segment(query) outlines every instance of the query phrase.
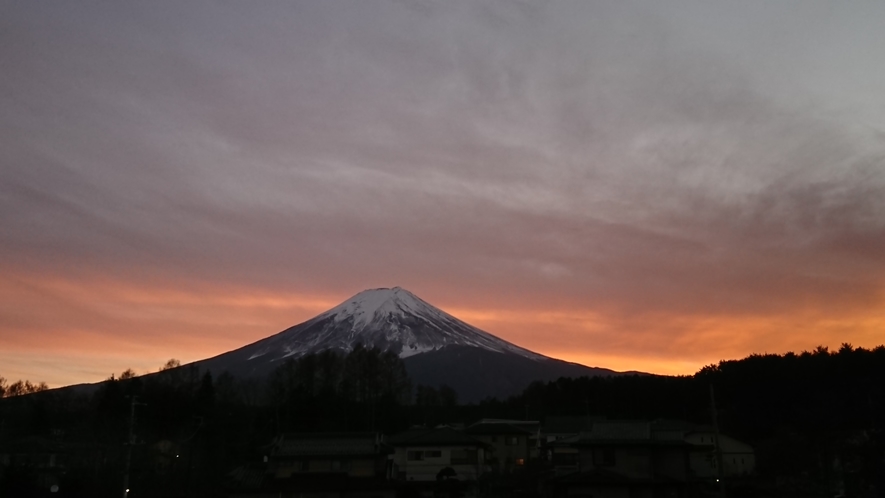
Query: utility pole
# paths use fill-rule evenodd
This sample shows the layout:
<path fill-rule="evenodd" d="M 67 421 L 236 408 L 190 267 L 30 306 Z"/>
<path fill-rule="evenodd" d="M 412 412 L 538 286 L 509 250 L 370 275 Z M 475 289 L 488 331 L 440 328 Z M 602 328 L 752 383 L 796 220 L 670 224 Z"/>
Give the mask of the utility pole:
<path fill-rule="evenodd" d="M 720 442 L 720 437 L 717 412 L 714 393 L 714 389 L 712 383 L 710 385 L 710 395 L 712 419 L 714 428 L 714 442 L 716 455 L 717 469 L 717 482 L 719 483 L 720 495 L 721 498 L 726 498 L 726 494 L 725 485 L 723 477 L 723 457 Z"/>
<path fill-rule="evenodd" d="M 133 395 L 128 397 L 130 398 L 130 411 L 128 436 L 127 451 L 124 476 L 123 481 L 123 498 L 128 498 L 129 490 L 129 484 L 131 461 L 132 447 L 135 443 L 134 429 L 135 415 L 135 409 L 136 405 L 146 406 L 142 403 L 137 403 L 137 396 Z"/>

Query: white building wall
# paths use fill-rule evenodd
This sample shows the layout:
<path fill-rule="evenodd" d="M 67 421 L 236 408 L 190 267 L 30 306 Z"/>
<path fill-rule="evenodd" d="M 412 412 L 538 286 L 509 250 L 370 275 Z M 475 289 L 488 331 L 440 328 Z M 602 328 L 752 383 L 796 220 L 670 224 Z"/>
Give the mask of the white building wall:
<path fill-rule="evenodd" d="M 443 468 L 450 467 L 455 471 L 459 480 L 474 480 L 478 478 L 482 471 L 484 460 L 483 449 L 474 447 L 412 446 L 408 447 L 396 447 L 394 455 L 394 461 L 397 473 L 404 476 L 407 481 L 435 481 L 438 474 Z M 477 464 L 452 464 L 452 451 L 477 451 Z M 422 452 L 422 460 L 408 459 L 409 452 L 418 452 Z M 427 456 L 432 452 L 439 452 L 439 456 Z"/>

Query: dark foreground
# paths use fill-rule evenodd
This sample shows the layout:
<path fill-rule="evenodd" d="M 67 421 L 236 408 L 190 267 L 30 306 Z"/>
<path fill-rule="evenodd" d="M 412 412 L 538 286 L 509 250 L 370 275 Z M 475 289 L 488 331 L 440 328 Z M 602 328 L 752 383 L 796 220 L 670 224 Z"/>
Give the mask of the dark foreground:
<path fill-rule="evenodd" d="M 150 376 L 110 379 L 91 391 L 60 389 L 0 399 L 0 496 L 122 497 L 128 472 L 129 497 L 434 496 L 722 496 L 766 496 L 885 497 L 885 347 L 867 350 L 846 345 L 833 354 L 824 348 L 798 354 L 753 356 L 712 366 L 688 377 L 638 376 L 568 379 L 530 385 L 519 397 L 462 405 L 453 389 L 442 386 L 412 386 L 400 359 L 378 351 L 362 349 L 347 356 L 320 354 L 289 363 L 265 379 L 239 380 L 227 375 L 213 376 L 188 367 L 173 368 Z"/>

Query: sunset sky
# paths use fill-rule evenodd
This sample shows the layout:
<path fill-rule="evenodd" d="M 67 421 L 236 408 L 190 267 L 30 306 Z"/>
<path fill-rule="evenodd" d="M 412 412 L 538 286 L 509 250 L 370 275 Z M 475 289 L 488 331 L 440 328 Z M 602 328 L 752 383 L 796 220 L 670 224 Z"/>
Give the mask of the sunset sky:
<path fill-rule="evenodd" d="M 173 357 L 185 363 L 229 351 L 304 321 L 367 288 L 398 286 L 488 332 L 542 354 L 595 366 L 685 375 L 723 359 L 851 344 L 873 348 L 885 339 L 885 2 L 463 1 L 160 2 L 0 1 L 0 376 L 62 385 L 98 381 L 129 367 L 146 374 Z"/>

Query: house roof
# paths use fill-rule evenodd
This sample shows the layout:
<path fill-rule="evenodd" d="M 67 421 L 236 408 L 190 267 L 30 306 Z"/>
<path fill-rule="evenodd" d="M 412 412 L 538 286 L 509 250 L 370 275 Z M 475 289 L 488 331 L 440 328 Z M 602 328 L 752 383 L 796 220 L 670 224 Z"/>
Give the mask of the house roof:
<path fill-rule="evenodd" d="M 600 421 L 593 424 L 590 432 L 582 433 L 582 439 L 599 440 L 647 440 L 651 439 L 651 428 L 650 423 L 646 422 L 614 421 Z"/>
<path fill-rule="evenodd" d="M 652 423 L 643 421 L 599 421 L 593 423 L 591 430 L 580 434 L 575 444 L 582 445 L 657 445 L 686 445 L 683 432 L 676 430 L 666 430 L 654 431 Z"/>
<path fill-rule="evenodd" d="M 554 447 L 566 447 L 573 446 L 580 441 L 580 434 L 576 434 L 571 436 L 561 438 L 551 442 L 547 443 L 547 446 Z"/>
<path fill-rule="evenodd" d="M 724 434 L 719 434 L 720 447 L 722 447 L 724 452 L 731 454 L 732 453 L 753 453 L 753 447 L 746 443 Z M 706 436 L 711 436 L 714 434 L 714 430 L 700 430 L 690 432 L 686 435 L 698 434 Z M 706 443 L 690 442 L 694 446 L 701 447 L 715 445 L 712 438 L 710 443 Z"/>
<path fill-rule="evenodd" d="M 687 432 L 693 430 L 697 425 L 683 420 L 665 419 L 658 419 L 652 422 L 652 427 L 654 431 L 678 431 Z"/>
<path fill-rule="evenodd" d="M 421 446 L 425 445 L 448 446 L 485 446 L 484 443 L 462 432 L 446 427 L 441 428 L 425 429 L 411 429 L 393 436 L 388 440 L 389 444 L 399 447 L 408 446 Z"/>
<path fill-rule="evenodd" d="M 553 416 L 546 419 L 543 431 L 549 434 L 576 434 L 581 432 L 590 430 L 594 421 L 604 420 L 603 419 L 584 416 Z"/>
<path fill-rule="evenodd" d="M 238 467 L 231 471 L 228 475 L 228 485 L 234 489 L 257 489 L 261 487 L 265 480 L 267 472 L 264 466 L 254 465 L 246 465 Z"/>
<path fill-rule="evenodd" d="M 524 430 L 530 433 L 537 433 L 540 428 L 540 421 L 533 421 L 509 419 L 494 419 L 484 418 L 472 424 L 469 428 L 481 425 L 499 425 L 516 427 Z"/>
<path fill-rule="evenodd" d="M 541 422 L 537 421 L 533 421 L 512 419 L 505 419 L 484 418 L 473 424 L 473 425 L 480 424 L 499 424 L 522 425 L 539 426 Z"/>
<path fill-rule="evenodd" d="M 465 431 L 469 434 L 476 435 L 527 435 L 534 434 L 534 432 L 523 428 L 508 424 L 498 423 L 479 423 L 471 426 Z"/>
<path fill-rule="evenodd" d="M 292 433 L 281 435 L 274 446 L 274 454 L 278 456 L 320 456 L 373 455 L 379 453 L 380 445 L 379 437 L 374 433 Z"/>

